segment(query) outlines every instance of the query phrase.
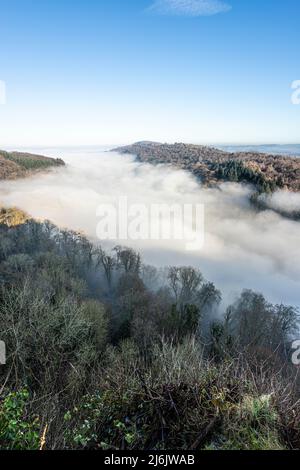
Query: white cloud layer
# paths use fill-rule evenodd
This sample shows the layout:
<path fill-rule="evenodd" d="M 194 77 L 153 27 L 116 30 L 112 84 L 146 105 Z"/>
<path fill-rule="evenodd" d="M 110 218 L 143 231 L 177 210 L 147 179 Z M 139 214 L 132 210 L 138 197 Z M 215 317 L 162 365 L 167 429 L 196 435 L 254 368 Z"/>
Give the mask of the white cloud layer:
<path fill-rule="evenodd" d="M 8 206 L 17 206 L 38 218 L 47 218 L 59 225 L 78 230 L 83 230 L 91 239 L 95 239 L 97 225 L 100 219 L 96 215 L 97 207 L 104 202 L 115 202 L 120 196 L 127 196 L 129 201 L 148 205 L 152 203 L 168 204 L 199 203 L 205 204 L 205 242 L 204 249 L 196 252 L 186 252 L 184 241 L 168 240 L 153 241 L 149 240 L 135 240 L 105 242 L 104 247 L 125 244 L 140 250 L 146 262 L 157 266 L 180 265 L 190 265 L 201 269 L 207 279 L 212 280 L 223 292 L 225 302 L 230 301 L 244 288 L 250 288 L 263 293 L 270 301 L 300 306 L 299 296 L 300 274 L 300 223 L 282 217 L 271 210 L 256 212 L 249 203 L 250 189 L 244 186 L 230 183 L 223 184 L 218 188 L 203 188 L 189 173 L 167 167 L 140 164 L 130 156 L 104 152 L 97 148 L 65 149 L 35 149 L 39 153 L 62 158 L 70 165 L 44 174 L 38 174 L 34 177 L 23 180 L 0 182 L 0 202 Z M 272 201 L 281 207 L 297 208 L 298 198 L 287 193 L 275 195 Z"/>
<path fill-rule="evenodd" d="M 280 212 L 281 211 L 287 213 L 291 213 L 295 212 L 300 213 L 300 194 L 281 190 L 283 191 L 278 191 L 270 195 L 264 195 L 260 196 L 261 201 L 265 203 L 270 208 Z"/>
<path fill-rule="evenodd" d="M 231 10 L 231 6 L 227 3 L 221 0 L 155 0 L 153 4 L 149 7 L 148 11 L 159 14 L 164 15 L 192 16 L 209 16 L 225 12 Z"/>

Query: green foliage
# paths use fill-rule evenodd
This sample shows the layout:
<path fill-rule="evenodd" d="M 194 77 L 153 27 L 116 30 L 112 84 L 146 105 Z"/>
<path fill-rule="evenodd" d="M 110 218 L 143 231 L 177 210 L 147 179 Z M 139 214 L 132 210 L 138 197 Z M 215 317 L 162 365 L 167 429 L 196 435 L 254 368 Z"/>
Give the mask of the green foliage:
<path fill-rule="evenodd" d="M 263 174 L 261 170 L 252 168 L 248 166 L 240 160 L 228 160 L 218 163 L 212 165 L 216 173 L 218 178 L 228 181 L 237 182 L 244 182 L 252 184 L 257 188 L 260 193 L 267 193 L 274 192 L 278 188 L 282 187 L 281 180 L 275 181 L 268 178 Z"/>
<path fill-rule="evenodd" d="M 65 163 L 60 159 L 54 159 L 41 156 L 21 153 L 15 152 L 7 152 L 1 151 L 1 155 L 6 159 L 11 161 L 15 163 L 22 168 L 26 170 L 36 170 L 45 169 L 54 166 L 62 165 Z"/>
<path fill-rule="evenodd" d="M 178 340 L 182 339 L 188 335 L 196 333 L 199 323 L 200 316 L 199 309 L 194 305 L 185 305 L 180 311 L 174 304 L 171 309 L 169 314 L 165 317 L 162 324 L 163 330 L 166 336 L 175 338 Z"/>
<path fill-rule="evenodd" d="M 126 414 L 125 410 L 126 404 L 130 404 L 129 397 L 125 394 L 121 400 L 116 399 L 112 390 L 102 393 L 83 397 L 82 402 L 71 411 L 66 412 L 64 419 L 69 424 L 65 435 L 68 447 L 73 448 L 90 448 L 106 450 L 114 447 L 113 442 L 120 442 L 122 447 L 126 447 L 133 448 L 139 436 L 134 424 L 130 422 L 129 418 L 123 418 L 122 413 Z M 125 421 L 120 421 L 120 416 Z"/>
<path fill-rule="evenodd" d="M 29 401 L 29 392 L 25 388 L 17 392 L 10 392 L 0 403 L 0 449 L 5 450 L 37 450 L 39 447 L 39 419 L 32 416 L 27 416 L 26 408 Z"/>
<path fill-rule="evenodd" d="M 231 410 L 230 420 L 225 431 L 226 438 L 220 447 L 224 450 L 284 450 L 284 446 L 280 441 L 278 430 L 278 416 L 272 404 L 272 397 L 268 395 L 257 397 L 245 396 L 240 404 Z"/>

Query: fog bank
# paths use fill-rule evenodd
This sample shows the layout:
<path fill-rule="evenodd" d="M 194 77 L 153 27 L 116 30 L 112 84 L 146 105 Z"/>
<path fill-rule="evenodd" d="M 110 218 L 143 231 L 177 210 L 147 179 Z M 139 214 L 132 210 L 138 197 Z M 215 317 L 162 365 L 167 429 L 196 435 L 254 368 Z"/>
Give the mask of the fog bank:
<path fill-rule="evenodd" d="M 285 219 L 271 210 L 256 213 L 249 204 L 249 195 L 252 189 L 236 184 L 222 184 L 219 189 L 205 189 L 188 173 L 162 166 L 156 167 L 136 162 L 133 157 L 121 155 L 94 148 L 77 149 L 39 149 L 44 155 L 63 158 L 69 165 L 65 168 L 55 169 L 46 174 L 40 174 L 28 179 L 0 183 L 0 203 L 9 206 L 17 206 L 39 219 L 48 219 L 61 226 L 83 231 L 92 239 L 96 239 L 96 228 L 99 220 L 96 216 L 97 207 L 104 202 L 116 202 L 120 196 L 127 196 L 130 202 L 148 204 L 201 203 L 205 204 L 205 243 L 202 251 L 192 252 L 186 251 L 184 242 L 172 241 L 115 241 L 109 244 L 105 241 L 104 246 L 111 246 L 121 243 L 139 249 L 142 253 L 144 261 L 157 266 L 174 265 L 192 265 L 201 269 L 207 279 L 211 280 L 225 293 L 225 299 L 232 299 L 242 288 L 250 288 L 264 293 L 267 298 L 273 302 L 300 305 L 299 292 L 300 270 L 300 223 Z M 270 207 L 278 205 L 293 208 L 299 206 L 299 195 L 275 194 L 269 202 Z"/>
<path fill-rule="evenodd" d="M 269 208 L 286 213 L 300 213 L 300 194 L 281 190 L 283 191 L 278 191 L 270 195 L 263 195 L 259 197 Z"/>

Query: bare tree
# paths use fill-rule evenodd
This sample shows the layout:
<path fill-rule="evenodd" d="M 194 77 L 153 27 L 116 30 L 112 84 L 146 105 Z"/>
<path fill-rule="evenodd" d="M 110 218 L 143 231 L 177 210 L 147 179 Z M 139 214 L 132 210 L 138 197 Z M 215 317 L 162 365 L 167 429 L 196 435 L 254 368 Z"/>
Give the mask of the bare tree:
<path fill-rule="evenodd" d="M 189 304 L 196 303 L 201 285 L 203 281 L 203 277 L 200 271 L 195 269 L 191 267 L 169 267 L 168 278 L 172 290 L 175 296 L 176 302 L 179 306 L 183 306 L 189 303 Z"/>
<path fill-rule="evenodd" d="M 100 247 L 95 250 L 96 260 L 96 264 L 97 266 L 102 265 L 102 266 L 104 270 L 107 281 L 109 288 L 111 287 L 113 271 L 116 266 L 116 260 L 113 256 L 109 255 Z"/>
<path fill-rule="evenodd" d="M 141 269 L 141 259 L 140 254 L 136 252 L 130 248 L 128 248 L 120 246 L 116 246 L 114 249 L 115 253 L 116 251 L 118 265 L 123 269 L 124 269 L 125 273 L 132 273 L 139 274 L 139 273 Z"/>

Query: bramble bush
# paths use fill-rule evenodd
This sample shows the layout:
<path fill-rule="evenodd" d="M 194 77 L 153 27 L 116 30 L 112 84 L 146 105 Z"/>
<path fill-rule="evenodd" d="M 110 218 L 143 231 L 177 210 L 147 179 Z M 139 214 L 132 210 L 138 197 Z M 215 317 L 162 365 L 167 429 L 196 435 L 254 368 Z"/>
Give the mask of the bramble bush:
<path fill-rule="evenodd" d="M 0 403 L 0 448 L 3 450 L 35 450 L 39 448 L 39 428 L 40 426 L 38 418 L 28 414 L 27 407 L 29 403 L 29 392 L 25 388 L 16 392 L 10 392 Z"/>

